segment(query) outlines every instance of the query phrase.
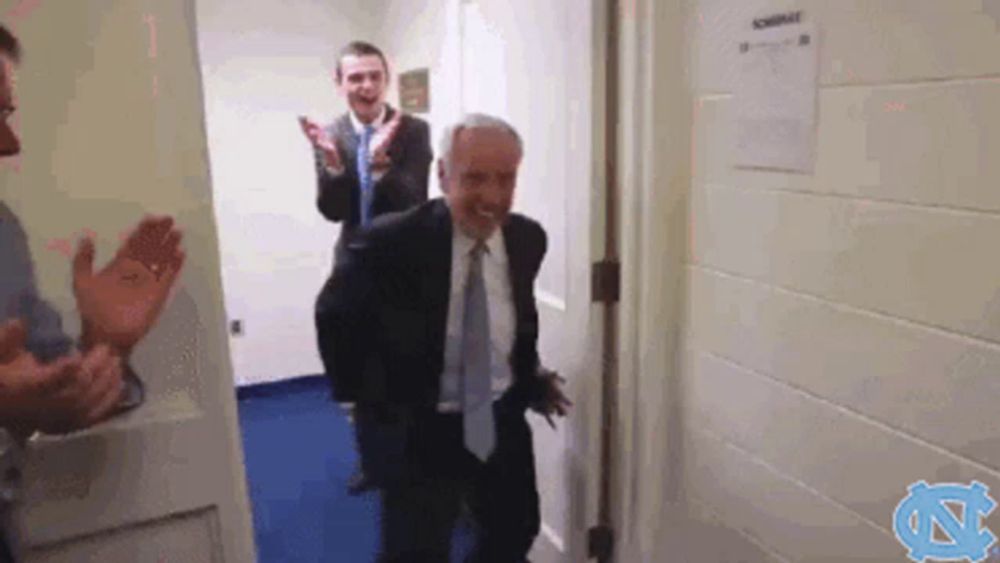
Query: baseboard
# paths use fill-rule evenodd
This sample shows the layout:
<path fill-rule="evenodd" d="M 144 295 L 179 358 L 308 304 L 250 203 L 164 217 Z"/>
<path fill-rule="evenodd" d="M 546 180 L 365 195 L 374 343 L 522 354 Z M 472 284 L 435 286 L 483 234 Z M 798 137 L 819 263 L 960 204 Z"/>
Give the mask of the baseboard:
<path fill-rule="evenodd" d="M 325 375 L 307 375 L 275 381 L 240 386 L 236 388 L 237 399 L 242 400 L 250 398 L 262 398 L 287 395 L 296 392 L 311 391 L 329 389 L 329 382 Z"/>

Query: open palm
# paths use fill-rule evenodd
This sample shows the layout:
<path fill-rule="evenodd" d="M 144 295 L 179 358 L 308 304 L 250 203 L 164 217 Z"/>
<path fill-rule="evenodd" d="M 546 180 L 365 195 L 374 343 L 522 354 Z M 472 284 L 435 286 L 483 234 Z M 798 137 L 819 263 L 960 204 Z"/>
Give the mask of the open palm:
<path fill-rule="evenodd" d="M 341 163 L 339 153 L 333 141 L 327 132 L 315 122 L 304 116 L 300 116 L 299 122 L 303 132 L 312 145 L 323 154 L 326 165 L 333 168 L 337 168 L 341 167 Z"/>
<path fill-rule="evenodd" d="M 371 143 L 371 153 L 383 153 L 387 152 L 390 145 L 399 129 L 402 116 L 402 112 L 397 112 L 391 120 L 381 126 L 376 132 L 372 138 Z"/>
<path fill-rule="evenodd" d="M 105 343 L 127 355 L 138 341 L 146 335 L 160 314 L 184 262 L 180 231 L 175 228 L 172 217 L 145 217 L 127 237 L 112 260 L 102 269 L 95 273 L 93 267 L 95 255 L 94 242 L 89 238 L 82 239 L 73 262 L 73 285 L 84 332 L 84 341 L 90 344 Z"/>

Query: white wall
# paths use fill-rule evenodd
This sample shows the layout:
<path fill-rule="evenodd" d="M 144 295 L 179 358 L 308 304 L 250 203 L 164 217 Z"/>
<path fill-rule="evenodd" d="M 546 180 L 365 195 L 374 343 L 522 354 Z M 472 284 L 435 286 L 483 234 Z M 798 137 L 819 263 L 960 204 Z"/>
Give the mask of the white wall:
<path fill-rule="evenodd" d="M 688 2 L 687 25 L 693 37 L 689 62 L 694 82 L 693 175 L 687 198 L 688 251 L 681 267 L 686 290 L 682 343 L 677 361 L 683 428 L 683 494 L 687 504 L 674 506 L 670 517 L 708 521 L 711 534 L 671 534 L 670 520 L 664 520 L 659 553 L 687 553 L 692 560 L 705 560 L 713 546 L 734 541 L 729 561 L 904 561 L 905 552 L 892 533 L 893 510 L 913 481 L 981 481 L 1000 494 L 1000 438 L 995 413 L 1000 394 L 1000 263 L 995 258 L 1000 232 L 1000 164 L 1000 99 L 995 78 L 1000 69 L 998 24 L 979 1 L 906 0 L 897 2 L 747 1 L 704 0 Z M 821 27 L 821 77 L 818 161 L 814 176 L 742 171 L 732 169 L 734 42 L 753 16 L 797 7 Z M 984 524 L 1000 533 L 1000 512 L 994 512 Z M 657 83 L 671 80 L 653 65 Z"/>
<path fill-rule="evenodd" d="M 204 80 L 208 132 L 216 215 L 219 226 L 226 308 L 229 319 L 243 319 L 245 335 L 230 338 L 237 384 L 248 384 L 322 372 L 313 327 L 313 302 L 332 265 L 332 249 L 340 228 L 322 218 L 315 206 L 315 175 L 311 151 L 298 126 L 296 117 L 302 113 L 327 123 L 347 108 L 336 92 L 332 74 L 338 50 L 351 39 L 377 40 L 376 16 L 381 10 L 379 0 L 326 2 L 318 0 L 200 0 L 198 4 L 198 32 Z"/>
<path fill-rule="evenodd" d="M 459 0 L 385 0 L 385 11 L 378 25 L 379 45 L 383 48 L 392 67 L 393 78 L 387 98 L 392 105 L 399 107 L 398 74 L 420 68 L 427 68 L 430 72 L 430 111 L 417 115 L 430 123 L 432 145 L 436 160 L 443 128 L 457 120 L 461 114 L 460 68 L 461 62 L 461 48 L 458 13 Z M 429 186 L 429 197 L 440 195 L 435 162 L 431 175 Z"/>

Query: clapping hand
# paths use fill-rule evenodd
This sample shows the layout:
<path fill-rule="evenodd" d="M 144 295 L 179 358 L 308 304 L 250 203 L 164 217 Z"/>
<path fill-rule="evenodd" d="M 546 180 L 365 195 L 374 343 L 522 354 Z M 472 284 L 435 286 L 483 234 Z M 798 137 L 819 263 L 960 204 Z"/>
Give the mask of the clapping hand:
<path fill-rule="evenodd" d="M 50 434 L 62 434 L 89 427 L 109 417 L 115 410 L 121 398 L 124 387 L 122 361 L 105 345 L 96 346 L 84 355 L 74 353 L 48 364 L 42 364 L 25 348 L 26 332 L 22 321 L 16 320 L 0 325 L 0 424 L 23 438 L 38 430 Z"/>
<path fill-rule="evenodd" d="M 299 120 L 300 126 L 306 137 L 315 149 L 319 150 L 324 157 L 324 163 L 327 167 L 338 169 L 342 167 L 342 164 L 339 153 L 333 141 L 324 129 L 307 117 L 300 115 Z"/>
<path fill-rule="evenodd" d="M 372 137 L 370 155 L 371 153 L 371 166 L 374 171 L 384 171 L 390 166 L 391 162 L 388 156 L 388 149 L 398 131 L 402 116 L 402 112 L 397 111 L 392 119 L 380 127 Z"/>
<path fill-rule="evenodd" d="M 96 274 L 93 270 L 95 250 L 93 241 L 88 237 L 81 241 L 73 262 L 73 287 L 83 327 L 83 344 L 87 346 L 101 343 L 109 345 L 122 357 L 127 357 L 136 343 L 149 331 L 161 312 L 185 260 L 185 255 L 180 243 L 182 236 L 170 217 L 147 216 L 127 237 L 112 260 Z"/>

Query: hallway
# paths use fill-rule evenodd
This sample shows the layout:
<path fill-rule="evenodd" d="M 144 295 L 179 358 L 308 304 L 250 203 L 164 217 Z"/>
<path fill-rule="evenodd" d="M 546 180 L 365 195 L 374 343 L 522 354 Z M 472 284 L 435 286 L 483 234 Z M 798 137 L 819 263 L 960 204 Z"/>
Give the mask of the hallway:
<path fill-rule="evenodd" d="M 239 411 L 249 491 L 259 563 L 359 563 L 372 561 L 378 544 L 379 501 L 376 492 L 354 497 L 346 492 L 347 482 L 357 466 L 353 429 L 339 406 L 330 400 L 329 384 L 323 376 L 312 376 L 239 389 Z M 470 545 L 471 536 L 466 527 L 458 526 L 452 560 L 459 561 Z"/>

